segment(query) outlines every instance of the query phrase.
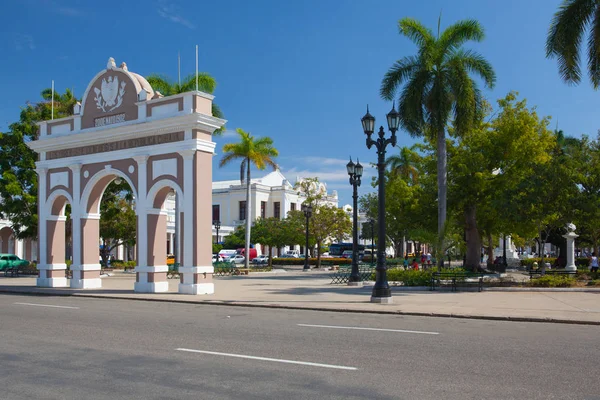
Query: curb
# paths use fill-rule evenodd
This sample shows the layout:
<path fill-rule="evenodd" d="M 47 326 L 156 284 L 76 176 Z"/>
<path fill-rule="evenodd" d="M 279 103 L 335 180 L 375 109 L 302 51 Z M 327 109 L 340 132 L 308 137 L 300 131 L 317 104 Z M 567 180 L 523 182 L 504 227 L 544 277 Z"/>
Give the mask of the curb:
<path fill-rule="evenodd" d="M 553 323 L 563 324 L 600 326 L 600 321 L 571 320 L 552 318 L 520 317 L 510 317 L 460 314 L 442 313 L 409 312 L 401 311 L 369 310 L 362 310 L 339 308 L 306 307 L 279 305 L 281 304 L 255 304 L 239 302 L 207 301 L 196 301 L 192 302 L 184 300 L 153 298 L 136 298 L 120 296 L 105 296 L 73 292 L 55 292 L 51 293 L 45 292 L 33 292 L 13 290 L 5 290 L 5 288 L 0 288 L 0 294 L 15 294 L 35 296 L 60 297 L 78 297 L 100 299 L 108 299 L 138 301 L 157 302 L 196 305 L 210 305 L 255 308 L 299 310 L 330 312 L 338 312 L 362 314 L 396 315 L 409 316 L 463 319 L 488 320 L 495 321 L 516 322 Z"/>

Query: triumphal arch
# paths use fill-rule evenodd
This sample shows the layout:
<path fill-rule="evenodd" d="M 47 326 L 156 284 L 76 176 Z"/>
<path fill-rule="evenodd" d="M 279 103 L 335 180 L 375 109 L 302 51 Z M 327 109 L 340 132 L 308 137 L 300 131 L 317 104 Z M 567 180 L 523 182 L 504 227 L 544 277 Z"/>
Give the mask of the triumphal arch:
<path fill-rule="evenodd" d="M 212 188 L 212 160 L 215 146 L 211 134 L 226 122 L 211 115 L 213 95 L 197 91 L 188 92 L 165 97 L 153 89 L 145 78 L 128 70 L 124 62 L 118 68 L 111 57 L 106 67 L 90 81 L 80 104 L 75 105 L 73 116 L 39 123 L 39 139 L 27 144 L 40 155 L 37 163 L 39 215 L 39 257 L 37 287 L 64 287 L 69 285 L 65 272 L 65 207 L 71 204 L 73 259 L 72 257 L 70 288 L 101 288 L 99 256 L 100 201 L 107 186 L 115 179 L 127 180 L 133 192 L 137 218 L 136 277 L 135 292 L 164 292 L 168 290 L 166 256 L 166 213 L 164 205 L 166 197 L 175 190 L 181 225 L 181 258 L 179 292 L 189 294 L 208 294 L 214 292 L 211 242 L 212 234 L 211 204 Z"/>

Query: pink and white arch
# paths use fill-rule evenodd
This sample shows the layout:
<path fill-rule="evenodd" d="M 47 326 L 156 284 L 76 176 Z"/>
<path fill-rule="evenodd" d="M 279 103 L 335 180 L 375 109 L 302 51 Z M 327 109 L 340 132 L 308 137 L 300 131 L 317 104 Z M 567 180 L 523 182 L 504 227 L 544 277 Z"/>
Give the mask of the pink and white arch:
<path fill-rule="evenodd" d="M 167 195 L 174 189 L 178 195 L 181 226 L 181 259 L 179 293 L 206 294 L 214 293 L 211 239 L 212 160 L 215 144 L 212 140 L 212 133 L 226 122 L 211 115 L 213 95 L 197 91 L 164 97 L 155 92 L 144 78 L 128 71 L 124 63 L 118 68 L 111 57 L 106 69 L 97 74 L 88 85 L 81 105 L 76 105 L 73 116 L 40 123 L 40 139 L 27 144 L 40 155 L 37 163 L 39 204 L 39 268 L 38 287 L 101 288 L 99 256 L 99 235 L 100 201 L 107 186 L 116 178 L 126 180 L 134 192 L 137 221 L 137 259 L 135 292 L 163 292 L 168 290 L 166 256 L 166 215 L 164 204 Z M 69 283 L 65 275 L 65 206 L 71 204 L 73 249 L 72 278 Z"/>

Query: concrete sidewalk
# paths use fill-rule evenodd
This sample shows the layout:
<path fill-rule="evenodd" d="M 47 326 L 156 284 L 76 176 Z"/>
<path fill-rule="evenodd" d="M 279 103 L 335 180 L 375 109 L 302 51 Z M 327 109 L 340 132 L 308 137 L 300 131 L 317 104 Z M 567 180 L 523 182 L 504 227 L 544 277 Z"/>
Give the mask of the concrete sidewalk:
<path fill-rule="evenodd" d="M 190 303 L 269 307 L 334 311 L 423 315 L 447 317 L 494 319 L 524 321 L 557 322 L 600 325 L 600 292 L 560 292 L 556 291 L 516 292 L 486 291 L 481 293 L 469 291 L 453 292 L 446 290 L 432 292 L 427 290 L 418 291 L 393 288 L 394 304 L 384 305 L 370 303 L 371 286 L 360 288 L 331 284 L 328 272 L 301 272 L 292 271 L 276 273 L 253 273 L 248 276 L 239 276 L 215 278 L 215 294 L 204 296 L 181 295 L 177 293 L 178 280 L 170 279 L 170 292 L 158 294 L 133 293 L 135 274 L 117 273 L 113 276 L 103 278 L 103 289 L 75 290 L 64 288 L 36 288 L 34 277 L 10 278 L 0 278 L 0 293 L 6 292 L 49 295 L 66 295 L 92 297 L 105 297 L 138 300 L 181 302 Z"/>

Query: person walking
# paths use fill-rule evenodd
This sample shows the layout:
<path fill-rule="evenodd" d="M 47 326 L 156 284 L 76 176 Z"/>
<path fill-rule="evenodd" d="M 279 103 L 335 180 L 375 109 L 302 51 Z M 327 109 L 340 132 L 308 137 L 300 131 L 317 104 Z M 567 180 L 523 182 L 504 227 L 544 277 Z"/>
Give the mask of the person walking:
<path fill-rule="evenodd" d="M 598 257 L 597 257 L 595 252 L 593 252 L 591 257 L 590 262 L 591 272 L 593 273 L 598 272 L 599 268 Z"/>

